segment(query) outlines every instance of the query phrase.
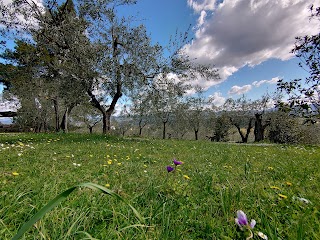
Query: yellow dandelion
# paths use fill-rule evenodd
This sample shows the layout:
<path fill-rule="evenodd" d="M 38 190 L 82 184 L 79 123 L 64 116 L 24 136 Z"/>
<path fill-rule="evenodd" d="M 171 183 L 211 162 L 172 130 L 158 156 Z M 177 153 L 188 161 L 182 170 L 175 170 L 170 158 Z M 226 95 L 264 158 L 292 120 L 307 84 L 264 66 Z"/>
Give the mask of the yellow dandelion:
<path fill-rule="evenodd" d="M 190 180 L 190 177 L 187 175 L 183 175 L 184 178 L 188 180 Z"/>
<path fill-rule="evenodd" d="M 280 188 L 276 186 L 272 186 L 269 188 L 273 189 L 280 190 Z"/>
<path fill-rule="evenodd" d="M 110 166 L 112 164 L 112 160 L 108 160 L 107 162 Z"/>
<path fill-rule="evenodd" d="M 110 184 L 105 184 L 105 187 L 109 188 L 110 186 Z"/>
<path fill-rule="evenodd" d="M 279 197 L 283 199 L 287 199 L 287 196 L 282 194 L 278 194 Z"/>
<path fill-rule="evenodd" d="M 291 186 L 292 186 L 292 183 L 290 182 L 286 182 L 286 185 Z"/>
<path fill-rule="evenodd" d="M 12 172 L 13 177 L 14 176 L 18 176 L 20 174 L 16 172 Z"/>

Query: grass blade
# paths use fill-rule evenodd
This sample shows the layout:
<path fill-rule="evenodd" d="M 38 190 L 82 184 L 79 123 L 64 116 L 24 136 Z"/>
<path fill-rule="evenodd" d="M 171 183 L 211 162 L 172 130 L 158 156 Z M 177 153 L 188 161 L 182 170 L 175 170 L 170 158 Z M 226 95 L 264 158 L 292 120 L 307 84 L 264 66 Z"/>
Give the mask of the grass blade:
<path fill-rule="evenodd" d="M 63 192 L 57 196 L 52 200 L 45 206 L 40 210 L 27 222 L 21 227 L 17 233 L 12 239 L 13 240 L 17 240 L 21 237 L 22 237 L 25 232 L 48 212 L 50 211 L 61 202 L 67 198 L 74 190 L 80 187 L 86 187 L 94 190 L 98 190 L 106 194 L 110 195 L 127 204 L 132 210 L 139 221 L 143 223 L 145 221 L 144 220 L 137 210 L 135 208 L 119 195 L 115 193 L 109 189 L 106 188 L 97 184 L 92 183 L 88 182 L 90 183 L 82 183 L 78 185 L 72 187 Z"/>
<path fill-rule="evenodd" d="M 144 219 L 136 209 L 124 199 L 119 195 L 115 193 L 109 189 L 106 188 L 100 185 L 92 183 L 88 182 L 90 183 L 84 183 L 77 185 L 80 187 L 87 187 L 95 190 L 99 190 L 104 193 L 112 196 L 125 203 L 131 208 L 135 215 L 141 223 L 144 223 Z"/>
<path fill-rule="evenodd" d="M 16 240 L 20 238 L 27 230 L 41 218 L 48 212 L 54 208 L 56 206 L 62 201 L 66 199 L 69 195 L 71 193 L 78 187 L 76 186 L 75 186 L 68 189 L 60 194 L 52 200 L 45 206 L 40 210 L 27 222 L 22 226 L 18 232 L 12 239 L 12 240 Z"/>

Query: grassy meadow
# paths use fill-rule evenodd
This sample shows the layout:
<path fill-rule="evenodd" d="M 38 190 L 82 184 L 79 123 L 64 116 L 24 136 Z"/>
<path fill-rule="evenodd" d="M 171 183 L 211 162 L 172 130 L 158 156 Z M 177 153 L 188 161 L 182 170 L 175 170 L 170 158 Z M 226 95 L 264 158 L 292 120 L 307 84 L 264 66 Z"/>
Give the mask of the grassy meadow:
<path fill-rule="evenodd" d="M 320 146 L 239 144 L 217 143 L 206 141 L 127 139 L 120 139 L 110 136 L 78 134 L 0 134 L 0 239 L 11 239 L 23 224 L 52 199 L 65 190 L 80 183 L 91 182 L 108 188 L 118 194 L 134 207 L 145 218 L 142 223 L 124 201 L 120 201 L 112 196 L 86 188 L 79 188 L 29 229 L 22 239 L 192 239 L 242 239 L 243 233 L 235 223 L 236 214 L 239 209 L 247 213 L 248 221 L 255 218 L 256 224 L 252 231 L 254 235 L 252 239 L 261 239 L 257 233 L 262 232 L 270 239 L 320 239 Z M 173 158 L 184 162 L 168 174 L 166 166 L 173 166 Z"/>

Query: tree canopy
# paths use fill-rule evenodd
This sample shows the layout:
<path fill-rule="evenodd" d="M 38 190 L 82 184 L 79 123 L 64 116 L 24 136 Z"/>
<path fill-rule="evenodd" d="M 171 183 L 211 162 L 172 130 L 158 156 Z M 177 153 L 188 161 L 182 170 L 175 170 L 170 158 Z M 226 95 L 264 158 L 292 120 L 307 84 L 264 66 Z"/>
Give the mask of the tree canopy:
<path fill-rule="evenodd" d="M 160 76 L 171 80 L 168 75 L 173 74 L 181 81 L 199 75 L 207 79 L 217 78 L 217 71 L 211 66 L 206 66 L 193 63 L 181 50 L 181 46 L 177 45 L 178 41 L 174 41 L 171 47 L 166 49 L 158 44 L 153 44 L 144 25 L 133 23 L 130 17 L 119 17 L 117 7 L 124 5 L 137 3 L 132 0 L 106 0 L 98 1 L 76 0 L 67 0 L 62 3 L 57 0 L 40 3 L 25 0 L 21 1 L 14 1 L 10 4 L 1 3 L 2 23 L 5 27 L 1 29 L 2 36 L 16 38 L 16 46 L 14 50 L 9 49 L 2 56 L 13 64 L 24 74 L 17 74 L 10 80 L 15 89 L 14 94 L 23 102 L 23 93 L 31 91 L 36 94 L 27 97 L 32 106 L 38 105 L 43 110 L 45 103 L 41 100 L 48 100 L 53 105 L 55 112 L 55 127 L 57 131 L 66 129 L 67 116 L 75 106 L 84 101 L 90 100 L 92 106 L 99 110 L 102 116 L 104 134 L 110 129 L 110 119 L 120 98 L 124 96 L 131 97 L 135 89 L 139 89 L 143 86 L 154 87 L 153 81 Z M 182 41 L 186 39 L 186 34 L 181 34 Z M 60 114 L 64 115 L 60 124 Z"/>
<path fill-rule="evenodd" d="M 292 51 L 301 61 L 298 65 L 309 73 L 309 76 L 304 79 L 294 79 L 290 81 L 284 81 L 283 79 L 278 82 L 278 89 L 289 95 L 289 104 L 286 104 L 280 101 L 279 106 L 284 109 L 285 108 L 292 110 L 293 114 L 301 115 L 310 119 L 320 117 L 320 43 L 320 32 L 314 35 L 300 36 L 296 37 L 296 42 Z M 320 21 L 320 7 L 316 8 L 313 4 L 310 8 L 311 13 L 310 17 L 310 21 Z"/>

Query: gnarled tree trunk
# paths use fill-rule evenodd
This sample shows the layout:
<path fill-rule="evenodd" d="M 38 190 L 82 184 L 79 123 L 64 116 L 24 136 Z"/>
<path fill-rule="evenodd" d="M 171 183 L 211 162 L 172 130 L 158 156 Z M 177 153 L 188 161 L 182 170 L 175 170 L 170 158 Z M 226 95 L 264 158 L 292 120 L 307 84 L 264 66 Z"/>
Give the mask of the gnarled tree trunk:
<path fill-rule="evenodd" d="M 266 127 L 270 125 L 270 120 L 266 121 L 265 124 L 263 124 L 262 119 L 262 113 L 256 113 L 255 116 L 255 127 L 254 132 L 255 138 L 255 142 L 258 142 L 264 140 L 264 132 Z"/>
<path fill-rule="evenodd" d="M 198 140 L 198 134 L 199 130 L 197 129 L 194 130 L 195 136 L 195 140 Z"/>
<path fill-rule="evenodd" d="M 55 115 L 55 128 L 56 132 L 59 132 L 60 130 L 59 112 L 58 102 L 57 98 L 53 98 L 55 99 L 52 99 L 54 107 Z"/>
<path fill-rule="evenodd" d="M 166 131 L 166 125 L 167 121 L 163 121 L 163 139 L 165 139 Z"/>
<path fill-rule="evenodd" d="M 240 125 L 232 120 L 232 118 L 230 118 L 231 123 L 236 127 L 241 137 L 242 143 L 246 143 L 248 142 L 248 138 L 252 128 L 253 128 L 252 121 L 253 123 L 253 119 L 251 118 L 250 118 L 246 131 L 245 135 L 241 130 Z"/>
<path fill-rule="evenodd" d="M 67 133 L 68 131 L 68 118 L 70 115 L 72 110 L 76 105 L 77 104 L 73 103 L 68 107 L 66 107 L 60 126 L 60 127 L 63 131 L 63 132 Z"/>

